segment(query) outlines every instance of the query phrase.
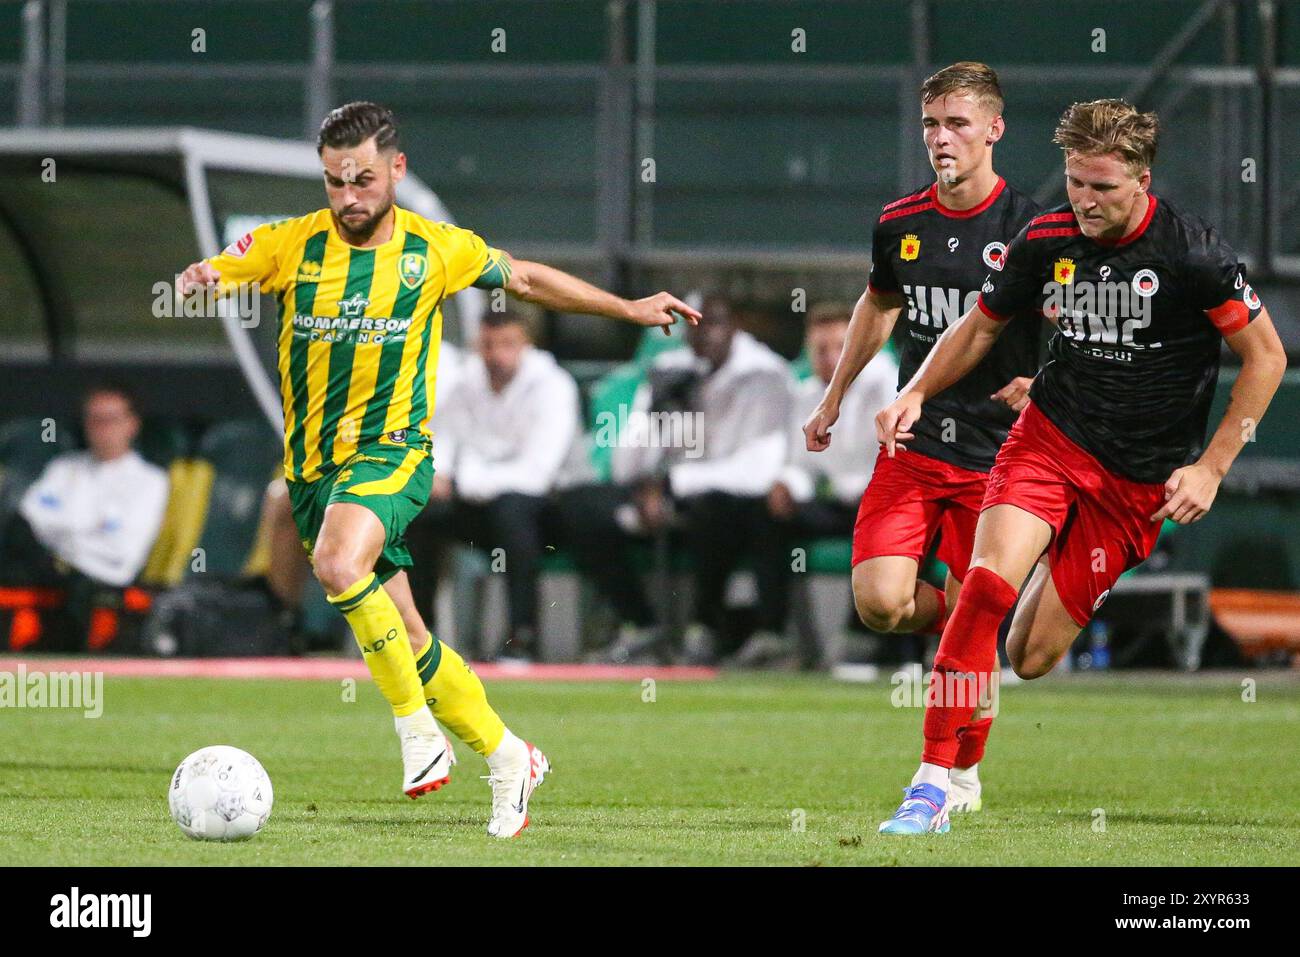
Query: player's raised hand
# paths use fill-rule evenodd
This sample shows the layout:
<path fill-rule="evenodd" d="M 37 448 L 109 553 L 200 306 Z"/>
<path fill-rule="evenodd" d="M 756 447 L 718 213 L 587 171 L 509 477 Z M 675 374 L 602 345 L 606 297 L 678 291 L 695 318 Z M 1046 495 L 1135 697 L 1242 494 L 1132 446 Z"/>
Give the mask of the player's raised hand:
<path fill-rule="evenodd" d="M 875 420 L 878 440 L 884 444 L 888 457 L 894 458 L 896 449 L 905 450 L 906 446 L 900 443 L 909 441 L 915 436 L 909 431 L 919 417 L 923 402 L 920 396 L 914 392 L 908 392 L 901 395 L 892 403 L 878 413 Z"/>
<path fill-rule="evenodd" d="M 1208 512 L 1217 494 L 1220 478 L 1209 468 L 1196 462 L 1175 470 L 1165 484 L 1166 504 L 1151 516 L 1151 521 L 1161 521 L 1168 518 L 1179 524 L 1189 524 L 1199 520 Z"/>
<path fill-rule="evenodd" d="M 665 335 L 671 335 L 670 327 L 682 317 L 692 325 L 697 325 L 702 316 L 700 312 L 667 292 L 661 292 L 652 296 L 633 301 L 631 320 L 638 325 L 650 327 L 657 326 L 662 327 Z"/>
<path fill-rule="evenodd" d="M 828 448 L 831 441 L 830 429 L 838 419 L 840 412 L 839 402 L 831 402 L 824 398 L 812 412 L 802 429 L 805 436 L 806 450 L 813 452 L 819 452 Z"/>
<path fill-rule="evenodd" d="M 1030 377 L 1015 377 L 1007 385 L 990 396 L 993 400 L 1003 402 L 1014 411 L 1019 412 L 1028 404 L 1029 400 L 1028 394 L 1034 380 Z"/>
<path fill-rule="evenodd" d="M 188 266 L 180 276 L 178 280 L 178 293 L 183 296 L 187 295 L 195 289 L 201 288 L 218 283 L 221 274 L 209 263 L 205 260 L 201 260 Z"/>

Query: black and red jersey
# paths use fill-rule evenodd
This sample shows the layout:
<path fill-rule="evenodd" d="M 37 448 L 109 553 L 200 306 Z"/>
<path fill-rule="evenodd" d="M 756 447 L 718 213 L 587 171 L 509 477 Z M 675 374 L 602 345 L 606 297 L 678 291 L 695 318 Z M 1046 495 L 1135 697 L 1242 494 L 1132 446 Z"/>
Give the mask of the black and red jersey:
<path fill-rule="evenodd" d="M 1002 271 L 990 272 L 979 302 L 985 313 L 997 319 L 1037 305 L 1058 325 L 1049 345 L 1049 358 L 1029 395 L 1058 428 L 1113 472 L 1130 480 L 1153 483 L 1166 481 L 1172 471 L 1197 459 L 1203 450 L 1207 421 L 1218 375 L 1222 338 L 1241 330 L 1260 313 L 1260 300 L 1246 281 L 1245 268 L 1213 227 L 1151 194 L 1143 222 L 1127 236 L 1109 243 L 1090 239 L 1081 232 L 1068 203 L 1034 219 L 1011 243 Z"/>
<path fill-rule="evenodd" d="M 900 358 L 899 388 L 910 380 L 946 327 L 973 308 L 988 271 L 1000 269 L 1008 242 L 1039 210 L 1037 204 L 999 179 L 987 198 L 969 210 L 952 210 L 940 203 L 936 183 L 886 205 L 874 230 L 869 288 L 876 293 L 901 293 L 907 303 L 893 334 Z M 988 472 L 1016 416 L 1005 404 L 988 398 L 1017 376 L 1034 376 L 1038 369 L 1042 320 L 1028 308 L 968 376 L 925 403 L 920 420 L 914 426 L 910 449 L 962 468 Z"/>

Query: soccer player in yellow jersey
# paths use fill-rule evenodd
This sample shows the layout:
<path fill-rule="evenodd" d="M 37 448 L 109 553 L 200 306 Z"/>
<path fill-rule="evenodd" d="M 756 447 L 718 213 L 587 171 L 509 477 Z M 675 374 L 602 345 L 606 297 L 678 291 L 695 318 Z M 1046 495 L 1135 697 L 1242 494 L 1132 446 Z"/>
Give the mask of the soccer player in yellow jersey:
<path fill-rule="evenodd" d="M 541 263 L 514 260 L 467 229 L 425 219 L 395 205 L 395 187 L 407 170 L 392 112 L 373 103 L 355 102 L 335 109 L 323 121 L 317 142 L 329 208 L 255 229 L 214 257 L 190 265 L 179 279 L 182 295 L 215 285 L 222 293 L 250 283 L 279 297 L 278 361 L 285 422 L 284 468 L 295 522 L 329 600 L 346 616 L 376 684 L 393 709 L 404 763 L 403 791 L 413 798 L 445 785 L 454 759 L 438 720 L 488 760 L 493 796 L 489 834 L 510 838 L 526 827 L 528 800 L 550 766 L 543 752 L 512 734 L 489 705 L 482 684 L 457 653 L 430 634 L 412 599 L 405 569 L 412 564 L 402 534 L 427 501 L 432 477 L 430 420 L 444 299 L 469 285 L 499 289 L 545 307 L 667 328 L 681 317 L 694 324 L 700 314 L 667 292 L 631 302 Z"/>

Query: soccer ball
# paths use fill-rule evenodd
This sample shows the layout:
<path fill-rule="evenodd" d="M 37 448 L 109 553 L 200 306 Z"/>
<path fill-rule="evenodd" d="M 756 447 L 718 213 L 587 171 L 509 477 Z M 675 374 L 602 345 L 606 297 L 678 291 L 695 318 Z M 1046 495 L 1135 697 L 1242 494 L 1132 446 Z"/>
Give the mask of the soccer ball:
<path fill-rule="evenodd" d="M 232 841 L 250 838 L 264 826 L 270 815 L 273 802 L 273 791 L 269 776 L 256 758 L 244 751 L 228 746 L 209 746 L 192 753 L 182 761 L 173 775 L 169 792 L 169 805 L 172 819 L 188 837 L 201 840 Z"/>

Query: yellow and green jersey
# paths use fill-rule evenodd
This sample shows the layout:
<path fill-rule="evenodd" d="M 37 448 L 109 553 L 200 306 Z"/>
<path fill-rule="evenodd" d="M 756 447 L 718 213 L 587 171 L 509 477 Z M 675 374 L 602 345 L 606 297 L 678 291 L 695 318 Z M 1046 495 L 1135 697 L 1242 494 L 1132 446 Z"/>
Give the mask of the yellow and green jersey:
<path fill-rule="evenodd" d="M 285 424 L 284 474 L 289 481 L 315 481 L 370 443 L 417 446 L 429 441 L 444 299 L 473 284 L 489 287 L 505 286 L 509 275 L 501 254 L 471 231 L 396 208 L 392 239 L 366 249 L 349 245 L 337 234 L 329 209 L 260 226 L 207 261 L 219 272 L 223 293 L 240 284 L 258 283 L 263 292 L 277 294 L 279 305 L 278 366 Z"/>

